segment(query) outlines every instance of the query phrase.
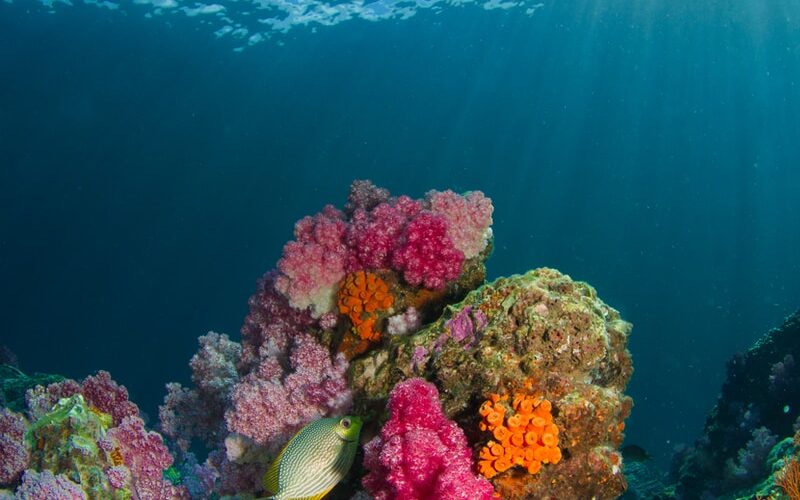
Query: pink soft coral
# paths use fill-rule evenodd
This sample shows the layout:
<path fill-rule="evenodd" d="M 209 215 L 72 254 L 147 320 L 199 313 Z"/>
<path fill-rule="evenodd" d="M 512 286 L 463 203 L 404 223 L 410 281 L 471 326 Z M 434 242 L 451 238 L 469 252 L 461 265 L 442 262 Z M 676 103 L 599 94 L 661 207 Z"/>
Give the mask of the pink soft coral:
<path fill-rule="evenodd" d="M 120 425 L 109 430 L 107 436 L 116 443 L 125 464 L 132 474 L 132 488 L 133 498 L 137 500 L 174 500 L 188 498 L 188 492 L 182 487 L 176 487 L 163 478 L 163 471 L 172 465 L 173 459 L 159 434 L 147 431 L 142 420 L 135 416 L 129 416 L 124 418 Z"/>
<path fill-rule="evenodd" d="M 474 258 L 485 249 L 491 236 L 491 230 L 493 206 L 491 200 L 479 191 L 471 191 L 462 196 L 449 190 L 442 192 L 432 191 L 427 194 L 426 199 L 430 206 L 430 210 L 443 216 L 447 221 L 447 235 L 452 241 L 455 247 L 463 253 L 466 259 Z"/>
<path fill-rule="evenodd" d="M 284 245 L 283 256 L 278 263 L 279 274 L 275 283 L 275 288 L 288 298 L 292 307 L 303 310 L 308 308 L 313 316 L 317 318 L 332 308 L 336 285 L 345 274 L 345 268 L 348 256 L 348 249 L 344 242 L 347 225 L 341 212 L 331 205 L 327 205 L 322 212 L 312 217 L 305 217 L 295 224 L 295 240 Z"/>
<path fill-rule="evenodd" d="M 472 454 L 462 430 L 453 422 L 447 419 L 442 411 L 437 390 L 434 385 L 421 379 L 410 379 L 397 385 L 391 392 L 388 403 L 390 417 L 378 436 L 365 446 L 364 466 L 370 471 L 363 479 L 363 486 L 377 500 L 429 500 L 437 499 L 460 500 L 487 500 L 493 498 L 493 489 L 490 482 L 472 472 Z"/>
<path fill-rule="evenodd" d="M 50 411 L 59 400 L 80 393 L 90 405 L 112 416 L 114 425 L 118 425 L 125 417 L 139 415 L 138 406 L 129 400 L 127 389 L 113 380 L 109 372 L 101 370 L 95 375 L 86 377 L 80 384 L 73 380 L 68 379 L 46 386 L 37 386 L 26 391 L 26 400 L 30 421 L 35 421 Z"/>
<path fill-rule="evenodd" d="M 441 289 L 450 281 L 455 280 L 460 274 L 465 255 L 454 246 L 447 234 L 447 222 L 444 217 L 428 212 L 422 212 L 406 226 L 403 236 L 403 241 L 393 254 L 392 259 L 393 268 L 403 273 L 404 280 L 412 285 L 423 285 L 429 289 Z"/>
<path fill-rule="evenodd" d="M 398 246 L 401 235 L 410 218 L 414 217 L 421 209 L 421 203 L 406 196 L 402 196 L 391 202 L 380 203 L 369 211 L 358 207 L 353 213 L 347 233 L 347 242 L 352 251 L 348 267 L 350 271 L 365 269 L 380 269 L 389 267 L 393 250 Z"/>

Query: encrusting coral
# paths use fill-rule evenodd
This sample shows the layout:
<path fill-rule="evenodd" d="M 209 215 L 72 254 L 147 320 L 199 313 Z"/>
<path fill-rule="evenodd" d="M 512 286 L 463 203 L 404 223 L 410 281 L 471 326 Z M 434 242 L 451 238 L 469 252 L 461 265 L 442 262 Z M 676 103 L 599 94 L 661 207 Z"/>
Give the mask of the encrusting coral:
<path fill-rule="evenodd" d="M 345 334 L 338 350 L 350 358 L 365 351 L 371 343 L 377 343 L 381 337 L 380 331 L 377 327 L 377 323 L 380 319 L 381 313 L 385 313 L 394 304 L 394 296 L 390 293 L 388 284 L 376 273 L 361 270 L 349 274 L 342 283 L 337 295 L 338 312 L 347 317 L 353 326 L 352 331 Z"/>
<path fill-rule="evenodd" d="M 563 458 L 558 445 L 558 427 L 553 423 L 552 404 L 540 395 L 531 395 L 524 392 L 516 392 L 511 402 L 511 409 L 514 413 L 509 415 L 505 407 L 509 404 L 509 395 L 491 394 L 489 399 L 483 403 L 479 410 L 482 420 L 479 426 L 480 430 L 490 432 L 494 439 L 489 441 L 480 451 L 479 472 L 489 479 L 513 467 L 520 466 L 530 474 L 539 473 L 543 463 L 557 464 Z"/>

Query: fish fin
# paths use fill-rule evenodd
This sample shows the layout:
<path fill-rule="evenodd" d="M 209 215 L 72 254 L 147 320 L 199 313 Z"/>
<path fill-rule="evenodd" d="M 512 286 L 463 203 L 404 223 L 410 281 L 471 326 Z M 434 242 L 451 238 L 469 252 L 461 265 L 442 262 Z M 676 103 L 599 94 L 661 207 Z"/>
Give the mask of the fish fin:
<path fill-rule="evenodd" d="M 334 487 L 332 487 L 322 492 L 312 496 L 294 499 L 292 500 L 320 500 L 328 494 L 333 488 Z"/>

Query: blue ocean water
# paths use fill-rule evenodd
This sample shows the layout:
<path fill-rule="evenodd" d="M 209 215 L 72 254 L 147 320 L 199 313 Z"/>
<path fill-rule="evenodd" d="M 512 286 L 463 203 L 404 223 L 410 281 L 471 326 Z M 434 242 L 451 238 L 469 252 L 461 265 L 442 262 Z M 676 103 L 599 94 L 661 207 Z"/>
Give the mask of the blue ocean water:
<path fill-rule="evenodd" d="M 320 7 L 316 3 L 291 11 L 292 2 L 266 5 L 280 19 L 298 20 L 289 30 L 256 31 L 258 15 L 237 4 L 119 3 L 116 8 L 16 0 L 0 3 L 0 301 L 2 341 L 19 355 L 21 368 L 79 377 L 104 368 L 129 389 L 134 400 L 154 418 L 166 381 L 188 381 L 187 362 L 200 335 L 211 329 L 236 336 L 257 278 L 275 264 L 296 220 L 330 203 L 343 204 L 351 180 L 367 178 L 397 194 L 423 195 L 428 189 L 482 190 L 495 201 L 495 252 L 487 264 L 492 278 L 544 265 L 595 285 L 601 297 L 635 325 L 630 344 L 636 370 L 628 391 L 636 403 L 626 435 L 665 463 L 675 444 L 693 441 L 718 393 L 727 360 L 800 305 L 800 28 L 800 5 L 755 2 L 553 1 L 488 9 L 480 5 L 416 4 L 408 20 L 407 4 L 385 4 L 359 10 L 361 19 L 324 18 L 325 25 L 298 16 Z M 388 19 L 373 20 L 368 12 L 396 8 Z"/>

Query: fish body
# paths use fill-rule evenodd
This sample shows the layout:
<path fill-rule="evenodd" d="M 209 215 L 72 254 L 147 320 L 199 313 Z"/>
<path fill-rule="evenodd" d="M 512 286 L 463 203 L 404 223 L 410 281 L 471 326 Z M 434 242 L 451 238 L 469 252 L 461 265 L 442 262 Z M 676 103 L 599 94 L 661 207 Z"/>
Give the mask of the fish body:
<path fill-rule="evenodd" d="M 346 416 L 339 418 L 325 418 L 309 423 L 292 438 L 274 460 L 264 477 L 264 487 L 274 495 L 267 500 L 318 500 L 325 496 L 334 486 L 344 478 L 352 465 L 356 453 L 362 422 L 359 417 Z"/>
<path fill-rule="evenodd" d="M 644 462 L 650 460 L 650 456 L 645 449 L 638 445 L 634 444 L 630 444 L 623 447 L 620 451 L 623 457 L 626 462 Z"/>

